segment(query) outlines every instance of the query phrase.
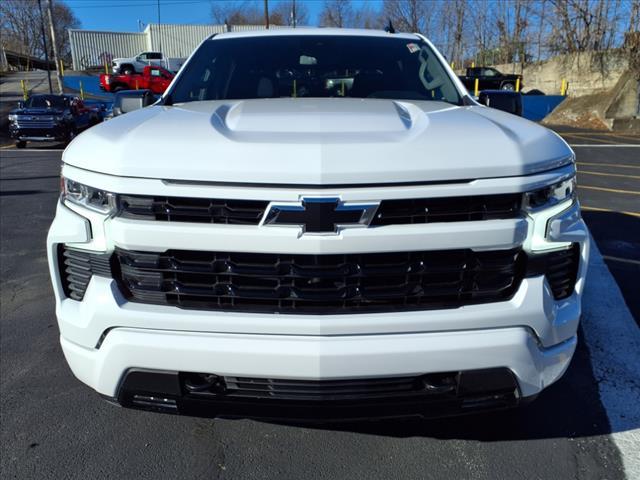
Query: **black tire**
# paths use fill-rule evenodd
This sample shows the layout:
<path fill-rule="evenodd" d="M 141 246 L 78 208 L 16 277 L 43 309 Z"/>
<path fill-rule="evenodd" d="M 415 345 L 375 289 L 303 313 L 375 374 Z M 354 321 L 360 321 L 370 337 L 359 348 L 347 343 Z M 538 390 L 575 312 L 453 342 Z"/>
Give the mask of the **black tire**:
<path fill-rule="evenodd" d="M 112 93 L 116 93 L 117 92 L 125 89 L 125 87 L 121 85 L 117 85 L 113 87 L 112 87 L 111 91 Z"/>
<path fill-rule="evenodd" d="M 133 66 L 129 65 L 126 65 L 120 68 L 121 73 L 125 75 L 130 75 L 135 73 L 135 70 Z"/>
<path fill-rule="evenodd" d="M 515 87 L 513 83 L 507 82 L 503 84 L 502 84 L 500 89 L 502 90 L 509 91 L 514 91 L 515 89 Z"/>
<path fill-rule="evenodd" d="M 19 140 L 15 142 L 15 144 L 16 148 L 21 149 L 25 148 L 27 143 L 28 142 Z"/>

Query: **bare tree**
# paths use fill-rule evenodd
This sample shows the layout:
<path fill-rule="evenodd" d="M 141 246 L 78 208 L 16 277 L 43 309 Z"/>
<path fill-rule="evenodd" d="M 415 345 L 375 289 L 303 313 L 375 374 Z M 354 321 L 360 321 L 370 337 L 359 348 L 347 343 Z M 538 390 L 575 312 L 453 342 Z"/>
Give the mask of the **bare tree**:
<path fill-rule="evenodd" d="M 309 13 L 308 4 L 303 1 L 297 0 L 282 0 L 284 1 L 274 2 L 274 8 L 269 10 L 273 12 L 273 23 L 288 26 L 294 26 L 294 6 L 295 8 L 295 26 L 305 26 L 309 25 Z M 280 19 L 280 23 L 275 21 L 275 19 Z"/>
<path fill-rule="evenodd" d="M 320 16 L 320 26 L 344 28 L 353 26 L 355 19 L 353 6 L 351 0 L 325 0 Z"/>
<path fill-rule="evenodd" d="M 439 5 L 435 2 L 426 2 L 422 0 L 384 0 L 383 5 L 383 16 L 393 23 L 395 29 L 399 31 L 410 32 L 418 32 L 428 35 L 430 32 L 430 19 L 436 16 L 432 14 L 428 14 L 428 10 Z"/>
<path fill-rule="evenodd" d="M 44 49 L 40 27 L 41 19 L 36 0 L 1 0 L 0 5 L 0 36 L 2 43 L 6 49 L 41 58 L 44 57 Z M 53 14 L 54 24 L 60 56 L 65 62 L 70 62 L 70 50 L 69 37 L 67 32 L 68 28 L 80 28 L 80 22 L 67 5 L 59 0 L 53 4 Z M 47 31 L 47 44 L 51 46 L 51 33 Z M 45 25 L 49 22 L 45 16 Z"/>

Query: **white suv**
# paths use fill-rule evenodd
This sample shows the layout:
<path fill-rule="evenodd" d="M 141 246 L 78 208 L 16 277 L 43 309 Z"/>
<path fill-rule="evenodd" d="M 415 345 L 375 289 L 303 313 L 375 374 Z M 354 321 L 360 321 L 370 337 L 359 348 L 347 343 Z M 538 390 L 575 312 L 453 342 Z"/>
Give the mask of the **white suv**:
<path fill-rule="evenodd" d="M 532 398 L 563 375 L 575 351 L 590 239 L 576 199 L 574 153 L 559 136 L 527 120 L 476 104 L 435 48 L 423 36 L 362 30 L 280 29 L 274 31 L 227 33 L 207 38 L 190 58 L 159 103 L 96 126 L 74 140 L 63 154 L 63 190 L 48 237 L 49 262 L 64 355 L 76 376 L 104 396 L 124 406 L 185 414 L 304 419 L 336 419 L 412 415 L 426 416 L 513 406 Z"/>

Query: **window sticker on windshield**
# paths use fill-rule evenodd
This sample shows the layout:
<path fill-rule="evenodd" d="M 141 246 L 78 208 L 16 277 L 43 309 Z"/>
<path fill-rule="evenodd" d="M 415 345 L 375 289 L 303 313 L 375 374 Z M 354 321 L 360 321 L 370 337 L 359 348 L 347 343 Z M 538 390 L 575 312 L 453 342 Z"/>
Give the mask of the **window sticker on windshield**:
<path fill-rule="evenodd" d="M 415 43 L 411 43 L 407 44 L 407 47 L 410 52 L 411 53 L 415 53 L 419 51 L 420 50 L 419 46 Z"/>

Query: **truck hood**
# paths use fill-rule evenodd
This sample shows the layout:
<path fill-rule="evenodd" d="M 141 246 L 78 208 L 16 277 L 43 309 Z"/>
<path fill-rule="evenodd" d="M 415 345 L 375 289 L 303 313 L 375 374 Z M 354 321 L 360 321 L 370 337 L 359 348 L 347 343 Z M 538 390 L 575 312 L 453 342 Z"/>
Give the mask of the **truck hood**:
<path fill-rule="evenodd" d="M 435 182 L 524 175 L 554 168 L 565 163 L 573 152 L 559 136 L 538 125 L 507 113 L 481 106 L 459 107 L 436 101 L 417 102 L 376 99 L 303 99 L 287 98 L 196 102 L 172 106 L 153 106 L 121 116 L 92 128 L 75 139 L 64 153 L 63 162 L 74 166 L 111 175 L 191 181 L 311 185 Z"/>

